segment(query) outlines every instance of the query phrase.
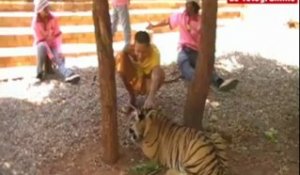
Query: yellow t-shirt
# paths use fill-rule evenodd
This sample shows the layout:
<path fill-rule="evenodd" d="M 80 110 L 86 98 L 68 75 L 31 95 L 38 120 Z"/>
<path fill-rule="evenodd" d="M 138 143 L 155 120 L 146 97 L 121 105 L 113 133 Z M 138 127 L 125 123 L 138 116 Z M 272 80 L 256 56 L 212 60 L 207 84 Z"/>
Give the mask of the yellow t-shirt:
<path fill-rule="evenodd" d="M 151 55 L 147 58 L 144 59 L 143 62 L 136 62 L 134 51 L 134 46 L 132 45 L 128 50 L 124 51 L 121 52 L 116 55 L 116 68 L 117 72 L 122 72 L 126 77 L 126 78 L 132 86 L 134 90 L 141 94 L 145 94 L 146 92 L 144 81 L 145 76 L 149 76 L 155 66 L 160 65 L 160 55 L 159 51 L 156 46 L 152 44 L 151 47 Z"/>
<path fill-rule="evenodd" d="M 135 65 L 136 69 L 137 69 L 137 73 L 138 77 L 141 77 L 145 75 L 149 75 L 154 67 L 158 65 L 160 65 L 160 54 L 158 48 L 154 45 L 152 43 L 151 47 L 152 51 L 151 50 L 151 55 L 147 58 L 145 58 L 143 62 L 140 63 Z"/>

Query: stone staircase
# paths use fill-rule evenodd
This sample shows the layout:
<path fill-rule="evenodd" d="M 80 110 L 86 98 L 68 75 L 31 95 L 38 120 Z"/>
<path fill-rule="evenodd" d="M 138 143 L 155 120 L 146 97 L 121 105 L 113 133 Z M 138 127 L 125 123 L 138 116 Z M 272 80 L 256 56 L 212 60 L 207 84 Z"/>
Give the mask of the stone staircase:
<path fill-rule="evenodd" d="M 33 5 L 32 1 L 18 0 L 8 0 L 6 1 L 0 1 L 0 67 L 8 67 L 28 65 L 34 65 L 36 61 L 35 55 L 35 51 L 32 46 L 33 41 L 32 32 L 30 26 L 33 14 Z M 86 56 L 96 56 L 96 51 L 93 22 L 91 8 L 92 10 L 92 0 L 58 0 L 56 1 L 51 1 L 51 7 L 57 17 L 59 15 L 59 20 L 63 34 L 63 51 L 67 58 L 76 58 Z M 148 21 L 156 22 L 168 17 L 173 12 L 180 10 L 184 7 L 185 0 L 131 0 L 130 10 L 130 14 L 132 26 L 132 37 L 136 31 L 145 29 Z M 239 18 L 242 18 L 242 13 L 244 6 L 227 4 L 225 0 L 219 0 L 218 19 L 218 27 L 225 25 L 228 21 Z M 119 50 L 123 44 L 123 35 L 122 28 L 118 27 L 118 31 L 114 37 L 114 50 Z M 158 34 L 174 32 L 165 27 L 153 31 L 152 35 L 154 38 L 157 33 Z"/>

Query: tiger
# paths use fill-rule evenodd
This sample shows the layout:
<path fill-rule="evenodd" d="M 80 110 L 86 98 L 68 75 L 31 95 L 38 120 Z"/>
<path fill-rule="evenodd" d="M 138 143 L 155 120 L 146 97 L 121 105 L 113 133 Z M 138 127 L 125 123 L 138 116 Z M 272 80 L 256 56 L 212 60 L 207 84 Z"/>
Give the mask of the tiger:
<path fill-rule="evenodd" d="M 227 145 L 226 141 L 220 135 L 216 133 L 209 136 L 202 131 L 177 124 L 166 117 L 160 109 L 133 109 L 135 110 L 129 115 L 134 118 L 132 125 L 130 125 L 128 132 L 130 139 L 141 148 L 145 156 L 165 167 L 169 168 L 165 175 L 179 175 L 183 174 L 188 175 L 228 175 L 228 163 L 226 151 Z"/>

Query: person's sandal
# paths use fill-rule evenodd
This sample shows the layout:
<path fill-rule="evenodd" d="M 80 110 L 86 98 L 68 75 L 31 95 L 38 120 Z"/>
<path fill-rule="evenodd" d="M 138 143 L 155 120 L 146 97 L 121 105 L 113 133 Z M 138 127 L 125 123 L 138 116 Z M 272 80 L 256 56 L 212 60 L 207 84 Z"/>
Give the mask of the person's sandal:
<path fill-rule="evenodd" d="M 226 92 L 232 89 L 236 88 L 237 85 L 239 81 L 236 79 L 228 79 L 226 80 L 219 86 L 219 90 L 225 92 Z"/>
<path fill-rule="evenodd" d="M 130 114 L 134 109 L 130 106 L 125 106 L 121 108 L 121 112 L 125 114 Z"/>
<path fill-rule="evenodd" d="M 41 81 L 43 81 L 45 77 L 43 72 L 41 72 L 37 74 L 36 78 L 40 80 Z"/>
<path fill-rule="evenodd" d="M 67 82 L 73 84 L 77 84 L 79 82 L 80 78 L 81 77 L 77 74 L 73 74 L 65 78 L 65 82 Z"/>

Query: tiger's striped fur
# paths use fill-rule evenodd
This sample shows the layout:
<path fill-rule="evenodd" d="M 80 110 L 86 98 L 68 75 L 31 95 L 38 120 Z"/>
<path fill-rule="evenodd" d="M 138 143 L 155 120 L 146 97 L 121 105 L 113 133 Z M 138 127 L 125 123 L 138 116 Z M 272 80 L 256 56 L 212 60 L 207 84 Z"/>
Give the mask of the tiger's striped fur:
<path fill-rule="evenodd" d="M 225 175 L 227 170 L 227 160 L 225 151 L 226 145 L 223 139 L 217 134 L 213 135 L 210 137 L 206 136 L 203 132 L 176 124 L 163 115 L 159 110 L 150 109 L 152 110 L 138 110 L 134 111 L 135 121 L 129 130 L 129 133 L 134 141 L 138 143 L 147 157 L 169 168 L 173 171 L 175 170 L 178 174 L 184 173 L 188 175 Z"/>

